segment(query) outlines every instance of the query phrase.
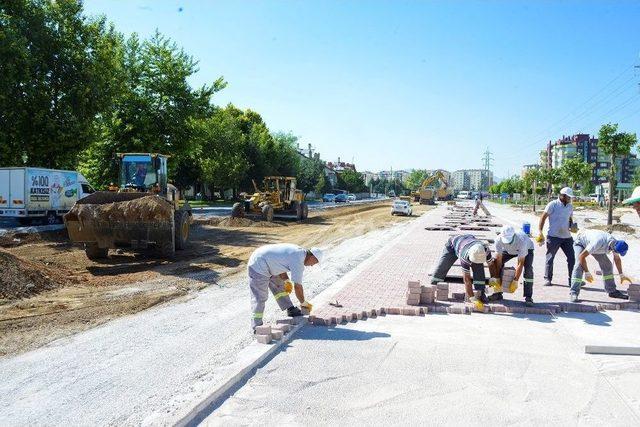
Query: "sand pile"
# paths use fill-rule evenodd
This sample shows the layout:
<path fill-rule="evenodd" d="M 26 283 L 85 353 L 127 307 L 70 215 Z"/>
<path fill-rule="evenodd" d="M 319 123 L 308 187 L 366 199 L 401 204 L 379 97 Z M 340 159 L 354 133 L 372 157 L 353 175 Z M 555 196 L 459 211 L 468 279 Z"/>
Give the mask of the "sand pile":
<path fill-rule="evenodd" d="M 108 199 L 104 200 L 95 200 L 90 203 L 76 204 L 65 217 L 69 220 L 78 220 L 82 223 L 93 221 L 120 222 L 155 222 L 170 221 L 173 211 L 173 207 L 167 200 L 155 195 L 150 195 L 130 200 L 113 202 L 109 203 Z"/>
<path fill-rule="evenodd" d="M 25 298 L 34 295 L 43 291 L 52 289 L 72 283 L 73 281 L 65 271 L 58 271 L 41 264 L 35 263 L 16 256 L 4 250 L 0 249 L 0 299 L 14 299 Z"/>

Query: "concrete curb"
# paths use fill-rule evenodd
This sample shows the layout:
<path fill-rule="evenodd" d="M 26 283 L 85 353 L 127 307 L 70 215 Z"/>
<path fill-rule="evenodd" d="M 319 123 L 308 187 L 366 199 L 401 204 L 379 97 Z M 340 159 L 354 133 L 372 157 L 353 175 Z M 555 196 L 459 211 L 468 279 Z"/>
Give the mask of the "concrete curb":
<path fill-rule="evenodd" d="M 181 427 L 198 425 L 208 414 L 207 409 L 216 406 L 226 399 L 228 393 L 243 381 L 248 380 L 262 364 L 274 357 L 294 336 L 302 328 L 307 325 L 308 320 L 306 317 L 278 342 L 267 345 L 254 342 L 240 352 L 238 356 L 238 360 L 228 367 L 229 372 L 225 377 L 220 386 L 213 390 L 206 396 L 191 404 L 189 408 L 182 411 L 165 424 Z M 346 274 L 339 280 L 312 298 L 314 306 L 318 307 L 331 301 L 332 297 L 364 269 L 381 257 L 385 251 L 383 247 L 373 256 L 365 260 Z M 409 228 L 389 242 L 392 243 L 403 238 L 410 229 Z"/>

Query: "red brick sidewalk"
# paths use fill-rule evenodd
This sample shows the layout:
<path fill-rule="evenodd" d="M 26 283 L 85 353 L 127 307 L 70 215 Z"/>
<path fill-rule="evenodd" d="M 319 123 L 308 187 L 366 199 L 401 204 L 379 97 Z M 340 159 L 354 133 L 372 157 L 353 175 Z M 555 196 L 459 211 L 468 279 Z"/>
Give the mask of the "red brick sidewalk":
<path fill-rule="evenodd" d="M 325 305 L 317 308 L 308 319 L 315 324 L 328 325 L 384 314 L 420 315 L 430 312 L 453 313 L 470 313 L 470 307 L 464 301 L 452 299 L 454 293 L 464 293 L 459 266 L 454 266 L 448 275 L 449 301 L 437 301 L 433 304 L 414 306 L 407 305 L 406 293 L 408 281 L 420 281 L 423 286 L 430 286 L 430 274 L 441 253 L 447 239 L 454 234 L 470 233 L 492 241 L 496 236 L 503 221 L 498 217 L 479 217 L 480 221 L 476 222 L 463 210 L 442 205 L 417 218 L 402 237 L 390 243 L 388 247 L 376 255 L 376 260 L 346 285 L 334 298 L 340 306 Z M 501 312 L 535 314 L 547 314 L 564 311 L 593 312 L 608 309 L 639 309 L 640 304 L 612 299 L 605 293 L 600 277 L 596 276 L 596 282 L 581 290 L 582 303 L 570 303 L 566 259 L 560 251 L 556 257 L 554 269 L 554 286 L 548 287 L 543 286 L 545 249 L 536 245 L 534 264 L 534 308 L 524 307 L 521 286 L 515 294 L 504 294 L 505 299 L 502 303 L 489 305 L 484 309 L 488 312 Z M 475 231 L 460 230 L 460 226 L 483 229 Z M 425 227 L 452 228 L 451 230 L 426 230 Z M 515 259 L 506 265 L 515 265 Z"/>

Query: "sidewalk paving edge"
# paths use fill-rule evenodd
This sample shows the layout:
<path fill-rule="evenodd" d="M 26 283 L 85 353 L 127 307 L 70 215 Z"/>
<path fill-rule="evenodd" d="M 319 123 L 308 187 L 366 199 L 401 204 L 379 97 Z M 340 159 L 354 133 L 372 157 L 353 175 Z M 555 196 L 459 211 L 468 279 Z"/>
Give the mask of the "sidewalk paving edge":
<path fill-rule="evenodd" d="M 307 324 L 307 317 L 302 321 L 280 340 L 272 344 L 267 345 L 254 342 L 240 351 L 237 361 L 230 365 L 227 370 L 231 371 L 223 380 L 221 385 L 204 397 L 192 402 L 187 410 L 179 411 L 167 424 L 182 427 L 197 425 L 202 419 L 205 410 L 210 407 L 242 381 L 251 377 L 253 371 L 265 361 L 274 356 L 286 344 L 291 341 L 294 335 Z M 357 275 L 371 264 L 377 261 L 384 253 L 387 245 L 379 250 L 375 255 L 363 261 L 337 281 L 314 297 L 313 300 L 314 306 L 318 307 L 328 302 Z M 412 223 L 409 223 L 406 230 L 389 242 L 390 246 L 403 238 L 410 231 Z M 436 210 L 429 210 L 423 215 L 427 215 Z M 415 218 L 416 222 L 422 215 Z"/>

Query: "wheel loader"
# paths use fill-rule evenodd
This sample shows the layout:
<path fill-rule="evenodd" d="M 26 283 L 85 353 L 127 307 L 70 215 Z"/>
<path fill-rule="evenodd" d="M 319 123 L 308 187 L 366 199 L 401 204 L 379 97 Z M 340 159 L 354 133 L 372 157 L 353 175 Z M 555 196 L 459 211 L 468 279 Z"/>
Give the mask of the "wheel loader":
<path fill-rule="evenodd" d="M 171 258 L 177 250 L 183 249 L 187 243 L 192 216 L 191 208 L 187 202 L 179 208 L 176 188 L 167 182 L 167 164 L 168 156 L 154 153 L 118 153 L 119 183 L 117 192 L 112 184 L 109 191 L 96 192 L 79 200 L 63 218 L 72 242 L 83 244 L 88 259 L 106 258 L 109 249 L 128 248 L 135 250 L 155 249 L 161 257 Z"/>
<path fill-rule="evenodd" d="M 249 216 L 257 217 L 265 221 L 272 222 L 275 216 L 282 217 L 291 218 L 295 217 L 296 220 L 302 220 L 308 218 L 308 206 L 304 199 L 304 195 L 302 191 L 296 189 L 297 180 L 293 177 L 273 176 L 264 177 L 263 184 L 263 189 L 259 189 L 255 181 L 253 181 L 254 189 L 254 193 L 250 195 L 245 195 L 243 201 L 235 203 L 232 209 L 231 216 L 235 218 Z"/>

